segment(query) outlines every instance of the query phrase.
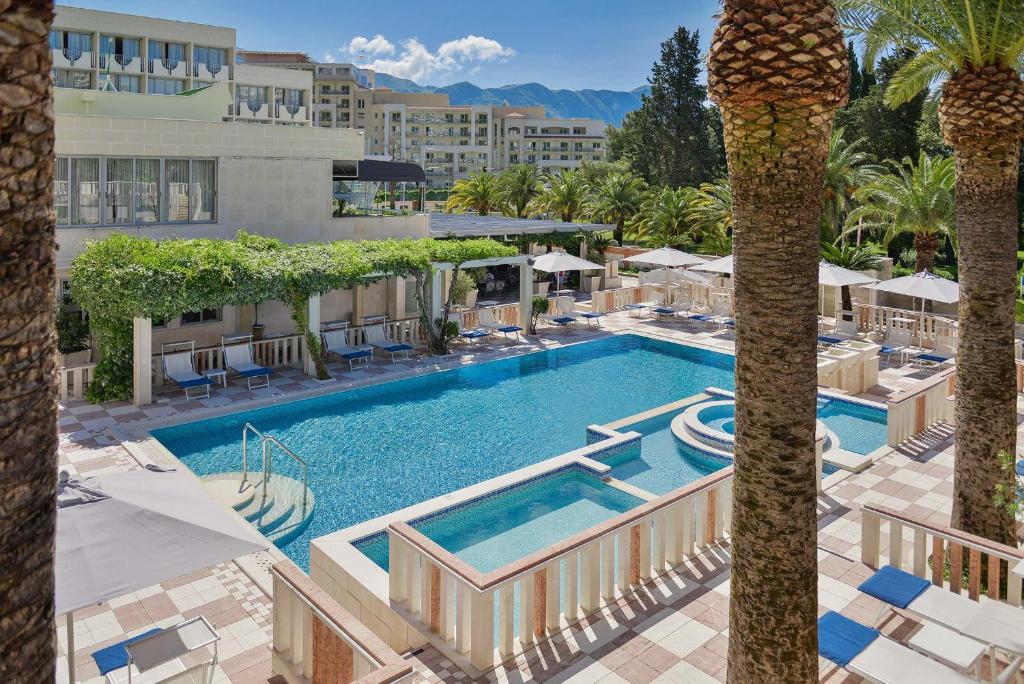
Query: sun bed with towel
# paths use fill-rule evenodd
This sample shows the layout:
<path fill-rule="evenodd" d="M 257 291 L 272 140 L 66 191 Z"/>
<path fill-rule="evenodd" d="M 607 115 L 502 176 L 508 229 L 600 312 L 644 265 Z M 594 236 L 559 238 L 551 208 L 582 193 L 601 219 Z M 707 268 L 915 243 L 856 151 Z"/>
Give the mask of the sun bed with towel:
<path fill-rule="evenodd" d="M 210 378 L 195 371 L 194 351 L 195 345 L 194 341 L 166 343 L 161 346 L 161 357 L 164 374 L 178 385 L 185 393 L 187 402 L 192 398 L 208 398 L 210 389 L 213 382 Z M 182 349 L 178 351 L 169 351 L 175 347 L 182 347 L 187 345 L 189 349 Z M 190 390 L 196 390 L 196 395 L 190 395 Z"/>
<path fill-rule="evenodd" d="M 819 655 L 867 681 L 879 684 L 918 684 L 923 681 L 932 684 L 965 684 L 976 681 L 944 665 L 881 635 L 879 631 L 865 626 L 834 611 L 828 611 L 818 619 Z"/>
<path fill-rule="evenodd" d="M 494 310 L 490 308 L 483 308 L 478 310 L 478 323 L 479 327 L 490 331 L 502 333 L 506 338 L 511 334 L 520 339 L 520 333 L 523 329 L 519 326 L 511 325 L 499 322 L 494 316 Z"/>
<path fill-rule="evenodd" d="M 324 329 L 321 333 L 321 337 L 325 354 L 332 354 L 348 361 L 352 371 L 356 364 L 367 365 L 373 354 L 373 347 L 368 345 L 354 346 L 349 343 L 349 331 L 345 328 L 335 328 L 333 329 Z"/>
<path fill-rule="evenodd" d="M 233 371 L 246 378 L 249 389 L 261 388 L 270 386 L 269 377 L 271 370 L 254 362 L 253 358 L 252 335 L 242 335 L 242 336 L 222 338 L 222 353 L 225 368 Z M 252 385 L 253 378 L 265 377 L 265 384 Z"/>
<path fill-rule="evenodd" d="M 400 343 L 388 338 L 383 324 L 365 325 L 363 329 L 365 339 L 368 344 L 375 348 L 390 354 L 392 362 L 396 364 L 398 355 L 404 355 L 404 359 L 409 359 L 409 353 L 413 348 L 411 345 Z"/>

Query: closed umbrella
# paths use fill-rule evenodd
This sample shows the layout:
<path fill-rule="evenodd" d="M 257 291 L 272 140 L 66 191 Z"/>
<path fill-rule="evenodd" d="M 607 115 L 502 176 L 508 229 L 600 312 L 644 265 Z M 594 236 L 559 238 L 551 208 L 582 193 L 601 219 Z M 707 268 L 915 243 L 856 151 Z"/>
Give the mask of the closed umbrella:
<path fill-rule="evenodd" d="M 59 481 L 55 569 L 55 611 L 57 615 L 67 613 L 69 674 L 74 682 L 73 611 L 81 608 L 124 595 L 185 574 L 264 549 L 268 545 L 209 497 L 194 477 L 183 473 L 141 470 L 105 475 L 80 481 L 69 479 L 63 472 Z"/>
<path fill-rule="evenodd" d="M 603 270 L 604 266 L 561 252 L 550 252 L 536 258 L 533 264 L 533 268 L 543 271 L 556 273 L 556 290 L 561 290 L 560 273 L 566 271 Z"/>

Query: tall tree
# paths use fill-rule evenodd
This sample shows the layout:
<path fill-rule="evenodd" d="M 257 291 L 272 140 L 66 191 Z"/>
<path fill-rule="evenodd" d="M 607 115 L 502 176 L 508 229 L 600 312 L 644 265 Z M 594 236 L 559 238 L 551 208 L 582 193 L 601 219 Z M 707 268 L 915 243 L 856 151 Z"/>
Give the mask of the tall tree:
<path fill-rule="evenodd" d="M 528 205 L 532 200 L 543 192 L 542 174 L 537 167 L 527 164 L 518 164 L 504 171 L 499 177 L 497 183 L 497 194 L 500 202 L 506 206 L 517 218 L 525 218 Z"/>
<path fill-rule="evenodd" d="M 445 204 L 445 210 L 449 212 L 456 211 L 475 211 L 481 216 L 486 216 L 493 210 L 500 208 L 502 200 L 497 177 L 487 172 L 477 172 L 466 178 L 456 181 L 449 197 Z"/>
<path fill-rule="evenodd" d="M 859 139 L 849 142 L 844 136 L 844 129 L 836 128 L 831 135 L 825 169 L 821 236 L 823 241 L 831 242 L 841 235 L 846 217 L 850 210 L 857 190 L 877 173 L 878 167 L 870 163 L 873 157 L 861 149 L 865 139 Z"/>
<path fill-rule="evenodd" d="M 549 177 L 544 191 L 531 202 L 531 214 L 557 214 L 563 222 L 572 222 L 576 216 L 588 208 L 591 189 L 579 172 L 569 170 Z"/>
<path fill-rule="evenodd" d="M 821 259 L 836 266 L 856 271 L 876 270 L 880 268 L 882 254 L 874 244 L 866 244 L 860 245 L 823 243 L 821 247 Z M 843 285 L 840 289 L 842 311 L 853 311 L 851 290 L 849 285 Z"/>
<path fill-rule="evenodd" d="M 644 198 L 633 225 L 639 242 L 652 247 L 676 247 L 687 246 L 693 242 L 692 222 L 688 213 L 696 193 L 695 189 L 686 187 L 674 189 L 668 187 L 651 190 Z"/>
<path fill-rule="evenodd" d="M 612 162 L 624 161 L 649 183 L 658 183 L 659 179 L 656 167 L 656 151 L 658 147 L 658 133 L 655 128 L 648 108 L 641 106 L 641 108 L 631 111 L 624 117 L 621 128 L 608 126 L 605 133 L 608 138 L 608 160 Z"/>
<path fill-rule="evenodd" d="M 1002 468 L 999 453 L 1016 454 L 1016 388 L 1013 347 L 1015 308 L 1016 251 L 1018 222 L 1016 199 L 1021 142 L 1024 136 L 1024 3 L 980 0 L 951 3 L 930 0 L 840 0 L 849 29 L 864 38 L 866 63 L 893 46 L 913 51 L 914 56 L 891 77 L 886 93 L 887 104 L 896 107 L 912 100 L 931 84 L 941 84 L 939 103 L 940 126 L 945 142 L 953 148 L 956 165 L 957 230 L 960 246 L 958 270 L 960 283 L 959 332 L 955 402 L 956 436 L 953 524 L 964 531 L 1006 544 L 1016 543 L 1015 519 L 1007 510 L 993 503 L 995 488 L 1012 484 L 1013 473 Z"/>
<path fill-rule="evenodd" d="M 0 215 L 0 349 L 0 589 L 0 679 L 5 682 L 53 682 L 56 653 L 54 649 L 54 598 L 55 478 L 57 466 L 57 431 L 56 340 L 54 327 L 55 243 L 52 185 L 54 141 L 50 75 L 51 59 L 48 35 L 54 12 L 50 0 L 22 0 L 0 3 Z"/>
<path fill-rule="evenodd" d="M 849 77 L 845 40 L 829 0 L 725 0 L 711 47 L 708 71 L 709 94 L 721 108 L 733 201 L 736 313 L 736 402 L 728 675 L 729 682 L 817 682 L 817 512 L 815 452 L 816 392 L 817 271 L 823 178 L 834 112 L 846 102 Z"/>
<path fill-rule="evenodd" d="M 861 92 L 863 77 L 861 70 L 854 43 L 850 41 L 847 47 L 847 58 L 849 62 L 849 70 L 850 74 L 849 87 L 849 99 L 850 103 L 862 96 Z"/>

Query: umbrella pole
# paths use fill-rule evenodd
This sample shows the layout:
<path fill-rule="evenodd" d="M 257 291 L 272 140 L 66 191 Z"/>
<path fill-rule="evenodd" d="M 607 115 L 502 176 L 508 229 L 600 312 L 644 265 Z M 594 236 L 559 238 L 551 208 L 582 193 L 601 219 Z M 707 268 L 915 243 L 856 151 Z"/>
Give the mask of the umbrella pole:
<path fill-rule="evenodd" d="M 71 684 L 75 684 L 75 657 L 73 615 L 73 611 L 69 611 L 66 615 L 67 643 L 67 650 L 68 680 Z"/>

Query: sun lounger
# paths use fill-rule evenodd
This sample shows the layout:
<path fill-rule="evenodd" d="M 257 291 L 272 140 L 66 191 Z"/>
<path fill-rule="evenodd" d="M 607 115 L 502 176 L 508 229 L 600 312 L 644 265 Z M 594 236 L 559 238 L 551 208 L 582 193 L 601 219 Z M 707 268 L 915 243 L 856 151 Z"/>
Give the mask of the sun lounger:
<path fill-rule="evenodd" d="M 246 378 L 249 389 L 261 388 L 270 386 L 270 369 L 255 363 L 253 359 L 252 335 L 244 335 L 239 337 L 222 338 L 222 354 L 225 368 L 233 371 Z M 254 378 L 265 377 L 265 383 L 256 385 L 252 384 Z"/>
<path fill-rule="evenodd" d="M 507 339 L 510 334 L 514 335 L 516 339 L 521 339 L 520 334 L 523 329 L 519 326 L 502 323 L 497 320 L 494 315 L 494 310 L 490 308 L 483 308 L 478 310 L 478 326 L 486 330 L 502 333 Z"/>
<path fill-rule="evenodd" d="M 918 354 L 911 359 L 912 364 L 924 366 L 940 365 L 956 358 L 957 351 L 956 338 L 951 335 L 941 335 L 936 337 L 934 349 L 923 353 Z"/>
<path fill-rule="evenodd" d="M 901 359 L 905 357 L 910 347 L 911 349 L 912 332 L 910 328 L 904 328 L 890 327 L 882 344 L 879 354 L 886 356 L 887 360 L 891 362 L 891 357 L 896 354 L 900 355 Z"/>
<path fill-rule="evenodd" d="M 213 383 L 211 378 L 196 372 L 194 358 L 194 340 L 189 342 L 165 343 L 161 348 L 161 358 L 164 374 L 178 385 L 185 393 L 187 402 L 192 398 L 209 398 L 210 387 Z M 188 344 L 188 349 L 182 349 L 178 351 L 168 351 L 175 347 L 182 347 Z M 190 396 L 190 390 L 195 390 L 196 394 Z"/>
<path fill-rule="evenodd" d="M 581 319 L 585 321 L 589 326 L 592 322 L 599 326 L 602 314 L 590 312 L 581 312 L 576 309 L 574 300 L 568 296 L 558 296 L 555 301 L 557 313 L 550 318 L 552 322 L 558 325 L 566 325 L 577 322 Z"/>
<path fill-rule="evenodd" d="M 469 341 L 473 341 L 490 336 L 492 332 L 481 327 L 471 328 L 464 328 L 462 315 L 458 312 L 450 312 L 448 315 L 448 321 L 455 324 L 459 330 L 458 334 L 460 338 Z"/>
<path fill-rule="evenodd" d="M 929 621 L 944 625 L 959 631 L 976 616 L 981 608 L 980 604 L 960 595 L 948 591 L 908 572 L 886 565 L 881 568 L 859 586 L 857 590 L 876 598 L 886 604 L 878 615 L 878 619 L 888 610 L 895 608 L 901 609 Z"/>
<path fill-rule="evenodd" d="M 976 681 L 944 665 L 881 635 L 879 631 L 865 626 L 833 611 L 828 611 L 818 621 L 819 655 L 868 681 L 878 684 L 917 684 L 921 682 L 932 684 L 964 684 Z"/>
<path fill-rule="evenodd" d="M 373 347 L 369 345 L 355 346 L 349 343 L 349 332 L 345 327 L 321 331 L 321 338 L 325 354 L 330 355 L 336 355 L 349 362 L 351 371 L 356 364 L 367 365 L 373 354 Z"/>
<path fill-rule="evenodd" d="M 368 344 L 389 354 L 393 363 L 396 363 L 398 355 L 404 355 L 405 360 L 409 358 L 409 352 L 414 348 L 410 345 L 396 342 L 388 337 L 383 324 L 365 325 L 363 329 L 365 339 Z"/>

